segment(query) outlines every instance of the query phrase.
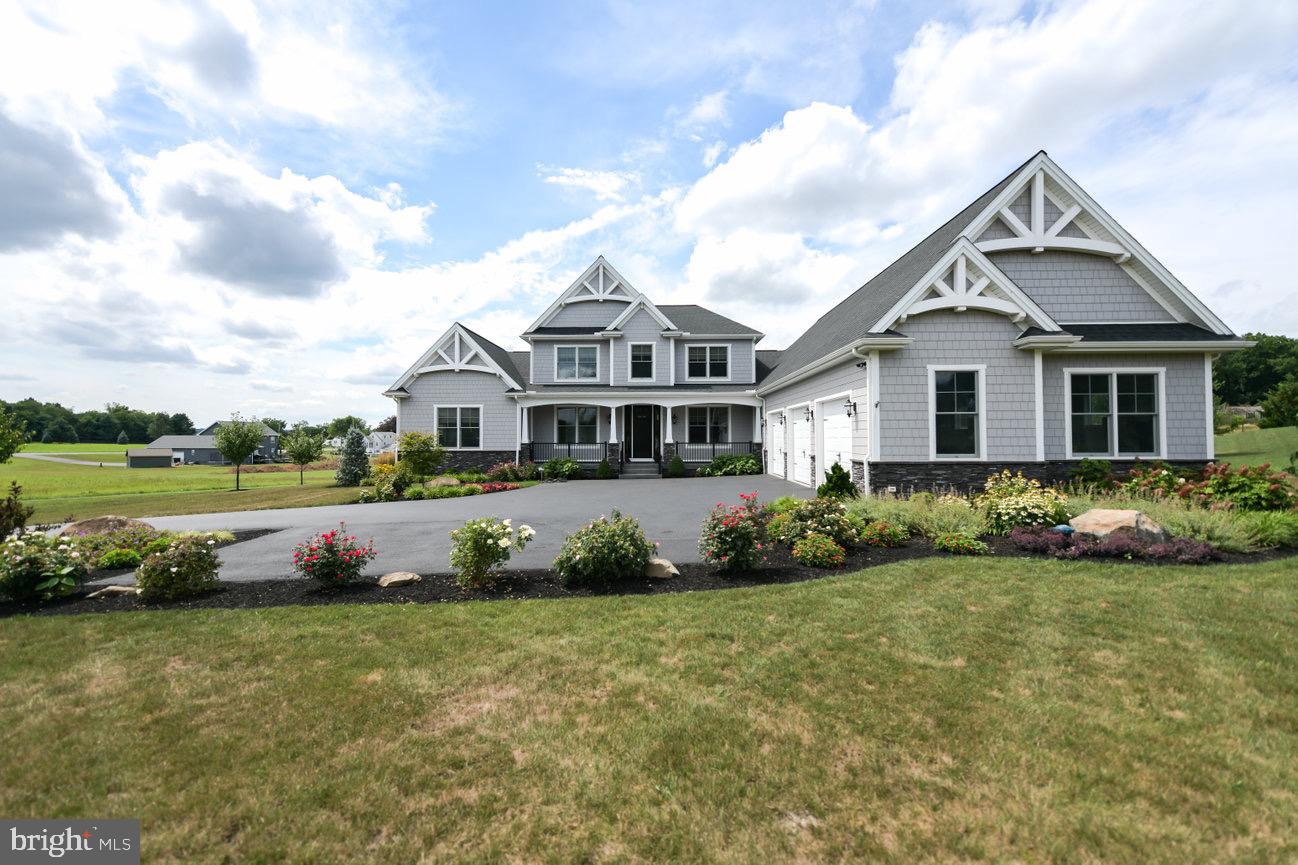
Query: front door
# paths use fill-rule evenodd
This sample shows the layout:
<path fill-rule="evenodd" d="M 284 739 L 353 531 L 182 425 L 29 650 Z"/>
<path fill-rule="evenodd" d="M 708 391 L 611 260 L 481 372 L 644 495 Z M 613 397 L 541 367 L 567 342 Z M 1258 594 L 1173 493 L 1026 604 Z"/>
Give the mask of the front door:
<path fill-rule="evenodd" d="M 650 461 L 654 458 L 654 435 L 655 431 L 654 414 L 654 407 L 650 405 L 635 405 L 630 408 L 632 413 L 630 429 L 630 459 Z"/>

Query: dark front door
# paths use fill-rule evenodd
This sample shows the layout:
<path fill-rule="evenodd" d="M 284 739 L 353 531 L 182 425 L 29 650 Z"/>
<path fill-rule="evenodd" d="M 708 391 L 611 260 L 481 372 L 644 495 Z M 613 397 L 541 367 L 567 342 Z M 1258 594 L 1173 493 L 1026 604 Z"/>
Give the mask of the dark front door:
<path fill-rule="evenodd" d="M 636 460 L 653 460 L 654 418 L 653 405 L 633 405 L 632 410 L 630 458 Z"/>

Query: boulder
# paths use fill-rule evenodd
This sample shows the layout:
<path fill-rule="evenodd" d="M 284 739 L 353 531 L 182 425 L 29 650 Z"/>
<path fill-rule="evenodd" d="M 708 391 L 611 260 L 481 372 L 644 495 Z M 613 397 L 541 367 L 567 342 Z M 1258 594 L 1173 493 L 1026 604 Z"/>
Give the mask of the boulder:
<path fill-rule="evenodd" d="M 446 476 L 438 476 L 427 482 L 426 486 L 432 487 L 453 486 L 459 486 L 460 482 L 457 478 Z"/>
<path fill-rule="evenodd" d="M 138 595 L 141 591 L 134 586 L 111 584 L 98 589 L 87 596 L 89 598 L 110 597 L 122 595 Z"/>
<path fill-rule="evenodd" d="M 381 576 L 377 584 L 383 588 L 403 586 L 422 581 L 420 575 L 409 572 L 395 572 Z"/>
<path fill-rule="evenodd" d="M 654 557 L 649 560 L 645 568 L 644 573 L 645 577 L 652 579 L 671 579 L 680 576 L 679 570 L 675 567 L 673 563 L 664 558 Z"/>
<path fill-rule="evenodd" d="M 136 527 L 152 530 L 151 526 L 142 521 L 115 515 L 108 515 L 71 523 L 64 527 L 59 534 L 63 535 L 86 534 L 97 534 Z"/>
<path fill-rule="evenodd" d="M 1114 534 L 1123 535 L 1150 543 L 1163 543 L 1169 541 L 1169 535 L 1163 527 L 1138 510 L 1130 509 L 1092 509 L 1071 520 L 1069 524 L 1074 531 L 1074 536 L 1080 539 L 1101 539 Z"/>

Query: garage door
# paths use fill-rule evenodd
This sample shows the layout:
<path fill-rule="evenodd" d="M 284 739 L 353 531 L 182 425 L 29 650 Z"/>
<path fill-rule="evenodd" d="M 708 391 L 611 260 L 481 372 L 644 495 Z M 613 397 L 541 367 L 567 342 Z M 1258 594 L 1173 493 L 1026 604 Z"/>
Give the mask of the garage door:
<path fill-rule="evenodd" d="M 818 480 L 823 481 L 829 468 L 837 463 L 850 472 L 851 467 L 852 437 L 851 421 L 841 400 L 836 399 L 819 404 L 817 414 L 818 421 L 821 425 L 819 440 L 820 444 L 819 458 L 817 464 Z"/>
<path fill-rule="evenodd" d="M 766 428 L 770 452 L 770 460 L 768 466 L 768 473 L 780 477 L 784 477 L 785 470 L 785 442 L 786 430 L 784 425 L 780 422 L 782 416 L 780 412 L 773 412 L 768 414 L 768 420 Z"/>
<path fill-rule="evenodd" d="M 793 469 L 793 480 L 800 483 L 811 484 L 811 425 L 804 411 L 799 409 L 792 412 L 792 452 L 790 456 Z"/>

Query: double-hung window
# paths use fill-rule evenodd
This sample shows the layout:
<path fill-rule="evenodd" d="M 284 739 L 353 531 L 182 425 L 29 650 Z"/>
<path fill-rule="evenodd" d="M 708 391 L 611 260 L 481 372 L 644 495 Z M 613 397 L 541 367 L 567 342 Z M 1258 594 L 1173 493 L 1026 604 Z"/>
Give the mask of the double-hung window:
<path fill-rule="evenodd" d="M 598 347 L 594 345 L 584 345 L 580 346 L 557 346 L 555 350 L 555 378 L 561 381 L 597 380 L 599 375 L 598 364 Z"/>
<path fill-rule="evenodd" d="M 556 441 L 562 444 L 593 444 L 597 442 L 598 429 L 597 408 L 584 406 L 576 407 L 560 407 L 556 409 Z"/>
<path fill-rule="evenodd" d="M 1160 372 L 1087 371 L 1068 374 L 1070 402 L 1070 451 L 1074 456 L 1156 456 L 1160 454 Z"/>
<path fill-rule="evenodd" d="M 933 417 L 932 456 L 937 459 L 979 459 L 982 451 L 981 394 L 982 369 L 931 369 Z"/>
<path fill-rule="evenodd" d="M 687 373 L 689 378 L 702 378 L 725 379 L 729 378 L 729 368 L 730 350 L 728 345 L 689 345 L 687 349 Z"/>
<path fill-rule="evenodd" d="M 688 443 L 695 444 L 728 442 L 729 438 L 729 408 L 725 406 L 705 406 L 703 407 L 689 407 L 688 412 Z"/>
<path fill-rule="evenodd" d="M 438 406 L 437 411 L 437 430 L 439 443 L 447 448 L 475 449 L 481 447 L 481 408 L 476 406 Z"/>
<path fill-rule="evenodd" d="M 655 378 L 654 363 L 654 352 L 655 348 L 652 343 L 631 343 L 629 347 L 629 379 L 651 380 Z"/>

